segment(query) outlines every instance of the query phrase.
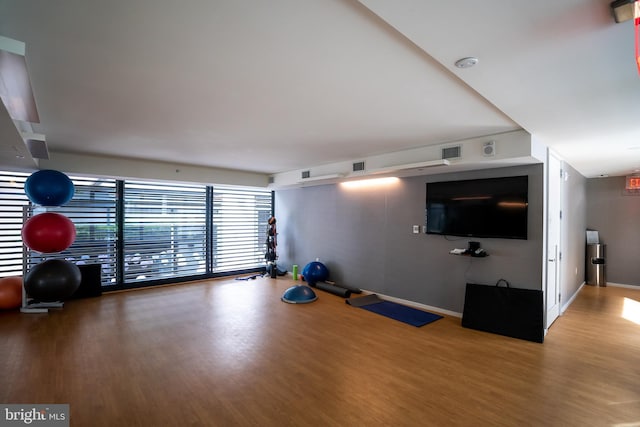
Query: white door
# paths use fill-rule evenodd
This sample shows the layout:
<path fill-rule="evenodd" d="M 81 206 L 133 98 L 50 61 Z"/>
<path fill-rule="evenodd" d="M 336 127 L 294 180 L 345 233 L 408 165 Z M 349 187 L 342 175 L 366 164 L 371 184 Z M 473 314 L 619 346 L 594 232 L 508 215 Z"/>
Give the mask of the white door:
<path fill-rule="evenodd" d="M 561 189 L 563 180 L 562 176 L 561 161 L 551 153 L 549 153 L 548 162 L 548 188 L 547 194 L 548 198 L 547 227 L 547 272 L 545 292 L 545 298 L 546 316 L 545 327 L 548 329 L 560 314 L 560 285 L 559 281 L 560 275 L 561 233 Z"/>

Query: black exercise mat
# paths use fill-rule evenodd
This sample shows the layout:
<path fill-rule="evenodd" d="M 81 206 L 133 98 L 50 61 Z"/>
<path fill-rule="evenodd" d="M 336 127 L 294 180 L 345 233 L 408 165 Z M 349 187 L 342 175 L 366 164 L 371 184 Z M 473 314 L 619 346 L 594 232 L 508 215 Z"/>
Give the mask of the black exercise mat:
<path fill-rule="evenodd" d="M 350 298 L 345 301 L 346 303 L 355 307 L 359 307 L 372 304 L 383 302 L 383 300 L 379 298 L 376 294 L 371 294 L 363 297 Z"/>
<path fill-rule="evenodd" d="M 358 307 L 358 308 L 370 311 L 398 321 L 417 327 L 423 326 L 442 318 L 443 316 L 409 307 L 389 301 L 383 301 L 378 303 L 370 304 Z"/>
<path fill-rule="evenodd" d="M 423 326 L 442 318 L 443 316 L 420 310 L 393 302 L 380 299 L 375 293 L 364 297 L 352 298 L 345 301 L 347 304 L 411 325 L 417 327 Z"/>
<path fill-rule="evenodd" d="M 483 331 L 536 342 L 542 343 L 544 339 L 543 310 L 543 291 L 513 288 L 502 278 L 495 286 L 467 283 L 462 321 L 462 326 Z M 501 283 L 505 283 L 506 287 L 497 286 Z"/>

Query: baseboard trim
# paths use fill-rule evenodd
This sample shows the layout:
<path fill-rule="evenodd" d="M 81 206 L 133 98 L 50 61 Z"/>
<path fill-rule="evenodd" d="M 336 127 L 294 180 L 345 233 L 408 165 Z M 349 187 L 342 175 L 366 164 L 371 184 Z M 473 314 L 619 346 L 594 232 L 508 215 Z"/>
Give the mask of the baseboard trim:
<path fill-rule="evenodd" d="M 636 285 L 620 284 L 619 283 L 607 282 L 607 286 L 618 287 L 630 289 L 640 290 L 640 286 Z"/>
<path fill-rule="evenodd" d="M 576 291 L 566 303 L 562 306 L 561 307 L 560 315 L 562 315 L 569 307 L 577 297 L 577 296 L 581 290 L 586 284 L 586 282 L 582 282 L 582 283 Z"/>

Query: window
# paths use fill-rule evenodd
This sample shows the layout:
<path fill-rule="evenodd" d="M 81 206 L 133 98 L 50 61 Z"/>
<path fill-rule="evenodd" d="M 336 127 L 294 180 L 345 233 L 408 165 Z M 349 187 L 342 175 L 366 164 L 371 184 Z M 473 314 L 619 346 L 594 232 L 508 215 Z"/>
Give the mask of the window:
<path fill-rule="evenodd" d="M 64 206 L 47 208 L 31 205 L 24 192 L 24 183 L 30 174 L 0 171 L 0 277 L 22 274 L 23 247 L 21 233 L 24 215 L 30 216 L 46 211 L 57 212 L 66 216 L 75 224 L 77 238 L 70 247 L 60 253 L 44 254 L 34 251 L 27 251 L 28 269 L 46 259 L 59 258 L 78 264 L 100 264 L 102 268 L 102 285 L 106 290 L 190 280 L 263 268 L 267 222 L 272 213 L 272 193 L 268 190 L 242 187 L 191 185 L 172 183 L 129 181 L 71 176 L 75 189 L 74 197 Z"/>
<path fill-rule="evenodd" d="M 29 175 L 15 172 L 0 172 L 0 277 L 17 276 L 22 275 L 23 271 L 22 257 L 23 255 L 23 248 L 21 236 L 21 232 L 23 221 L 23 207 L 28 206 L 29 202 L 24 190 L 24 183 Z"/>
<path fill-rule="evenodd" d="M 218 187 L 213 188 L 213 269 L 218 272 L 233 271 L 255 268 L 266 265 L 264 260 L 267 222 L 272 212 L 271 191 Z"/>
<path fill-rule="evenodd" d="M 155 280 L 178 277 L 203 275 L 207 273 L 206 252 L 206 186 L 164 185 L 156 183 L 134 182 L 127 181 L 124 186 L 124 282 Z"/>
<path fill-rule="evenodd" d="M 65 259 L 78 265 L 87 264 L 101 264 L 102 286 L 113 285 L 117 284 L 116 267 L 117 263 L 116 248 L 117 228 L 116 205 L 116 181 L 111 179 L 102 179 L 86 178 L 70 176 L 75 188 L 74 197 L 66 204 L 59 207 L 45 208 L 38 206 L 33 206 L 33 215 L 47 211 L 56 212 L 66 216 L 73 222 L 76 229 L 76 239 L 70 247 L 60 253 L 52 254 L 46 254 L 30 251 L 29 256 L 29 263 L 30 267 L 46 259 Z"/>

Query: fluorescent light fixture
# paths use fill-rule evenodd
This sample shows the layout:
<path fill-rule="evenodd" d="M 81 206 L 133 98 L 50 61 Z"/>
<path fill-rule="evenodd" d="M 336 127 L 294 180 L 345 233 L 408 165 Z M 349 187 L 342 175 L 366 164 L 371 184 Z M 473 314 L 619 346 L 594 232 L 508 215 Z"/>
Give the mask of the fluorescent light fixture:
<path fill-rule="evenodd" d="M 391 185 L 399 182 L 399 178 L 395 177 L 386 177 L 382 178 L 375 178 L 341 182 L 341 186 L 350 189 L 356 189 L 376 187 Z"/>
<path fill-rule="evenodd" d="M 311 176 L 308 178 L 304 178 L 299 180 L 298 183 L 305 183 L 310 182 L 325 181 L 337 179 L 341 178 L 345 175 L 341 174 L 326 174 L 328 175 Z"/>
<path fill-rule="evenodd" d="M 407 164 L 397 165 L 374 169 L 366 171 L 366 175 L 378 174 L 398 172 L 399 171 L 416 169 L 419 170 L 432 167 L 445 166 L 450 165 L 450 161 L 446 159 L 439 159 L 437 160 L 427 161 Z"/>
<path fill-rule="evenodd" d="M 0 97 L 12 119 L 22 121 L 34 123 L 39 123 L 40 121 L 34 97 L 31 86 L 24 54 L 24 43 L 4 37 L 0 37 Z"/>

